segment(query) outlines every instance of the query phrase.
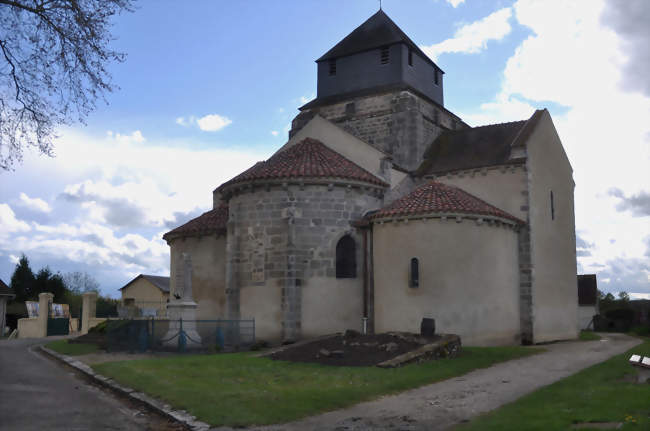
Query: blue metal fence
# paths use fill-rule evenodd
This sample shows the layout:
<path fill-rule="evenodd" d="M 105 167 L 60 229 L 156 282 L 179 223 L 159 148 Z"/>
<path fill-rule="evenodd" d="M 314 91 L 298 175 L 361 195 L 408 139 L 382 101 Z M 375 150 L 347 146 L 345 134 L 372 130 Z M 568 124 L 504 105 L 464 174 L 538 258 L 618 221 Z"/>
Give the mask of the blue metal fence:
<path fill-rule="evenodd" d="M 106 333 L 106 347 L 108 351 L 127 351 L 131 352 L 164 351 L 193 352 L 198 351 L 235 351 L 249 349 L 255 342 L 255 320 L 208 320 L 158 319 L 150 318 L 148 319 L 112 319 L 107 322 Z"/>

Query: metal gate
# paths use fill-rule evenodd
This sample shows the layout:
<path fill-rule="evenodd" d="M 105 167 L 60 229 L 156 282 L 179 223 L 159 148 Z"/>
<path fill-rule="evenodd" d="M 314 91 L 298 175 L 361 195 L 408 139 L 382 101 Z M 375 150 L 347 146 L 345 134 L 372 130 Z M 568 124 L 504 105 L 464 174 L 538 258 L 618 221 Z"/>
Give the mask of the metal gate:
<path fill-rule="evenodd" d="M 47 336 L 58 335 L 69 335 L 69 318 L 48 318 L 47 323 Z"/>

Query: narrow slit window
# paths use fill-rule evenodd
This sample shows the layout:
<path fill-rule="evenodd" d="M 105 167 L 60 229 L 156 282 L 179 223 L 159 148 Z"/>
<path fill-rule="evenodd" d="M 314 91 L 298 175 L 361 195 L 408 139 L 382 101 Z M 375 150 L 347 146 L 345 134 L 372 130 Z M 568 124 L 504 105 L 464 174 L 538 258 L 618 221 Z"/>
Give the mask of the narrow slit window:
<path fill-rule="evenodd" d="M 551 215 L 551 219 L 554 220 L 555 218 L 555 214 L 554 199 L 554 195 L 552 189 L 550 192 L 550 203 Z"/>
<path fill-rule="evenodd" d="M 389 47 L 387 46 L 385 46 L 380 49 L 380 60 L 381 64 L 388 64 L 389 62 Z"/>
<path fill-rule="evenodd" d="M 338 242 L 336 246 L 336 278 L 356 278 L 356 245 L 354 239 L 349 235 L 344 235 Z"/>
<path fill-rule="evenodd" d="M 410 262 L 409 279 L 409 287 L 412 288 L 418 288 L 419 286 L 419 260 L 416 258 L 411 258 Z"/>
<path fill-rule="evenodd" d="M 331 76 L 336 75 L 337 71 L 337 66 L 336 59 L 330 59 L 329 62 L 329 75 Z"/>
<path fill-rule="evenodd" d="M 413 66 L 413 53 L 411 49 L 409 49 L 408 54 L 408 64 L 409 66 Z"/>
<path fill-rule="evenodd" d="M 434 83 L 437 87 L 440 83 L 439 74 L 439 71 L 436 69 L 434 69 Z"/>

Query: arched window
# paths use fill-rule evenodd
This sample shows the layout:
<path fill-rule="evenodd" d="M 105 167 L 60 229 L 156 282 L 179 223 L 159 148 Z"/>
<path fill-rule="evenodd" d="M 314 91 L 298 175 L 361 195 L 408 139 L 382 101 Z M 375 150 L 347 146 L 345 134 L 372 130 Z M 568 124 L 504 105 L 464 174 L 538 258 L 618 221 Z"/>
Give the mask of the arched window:
<path fill-rule="evenodd" d="M 344 235 L 338 242 L 336 246 L 336 278 L 356 278 L 356 247 L 354 239 L 349 235 Z"/>
<path fill-rule="evenodd" d="M 410 260 L 409 277 L 409 287 L 414 288 L 418 288 L 419 286 L 419 262 L 417 258 L 413 258 Z"/>

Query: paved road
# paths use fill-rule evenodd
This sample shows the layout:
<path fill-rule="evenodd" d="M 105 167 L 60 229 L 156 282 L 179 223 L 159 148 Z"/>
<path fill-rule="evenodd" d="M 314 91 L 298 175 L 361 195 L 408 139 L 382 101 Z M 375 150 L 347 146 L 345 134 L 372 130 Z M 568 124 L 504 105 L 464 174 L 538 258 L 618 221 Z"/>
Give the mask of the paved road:
<path fill-rule="evenodd" d="M 288 424 L 259 428 L 266 431 L 329 430 L 343 431 L 382 430 L 422 431 L 447 429 L 480 414 L 497 408 L 537 389 L 550 384 L 625 351 L 640 343 L 638 339 L 621 334 L 603 334 L 603 340 L 588 342 L 563 342 L 542 346 L 549 351 L 540 354 L 499 364 L 455 378 L 373 401 L 359 404 L 347 409 L 330 412 Z"/>
<path fill-rule="evenodd" d="M 44 356 L 33 349 L 36 345 L 45 343 L 44 339 L 21 339 L 8 341 L 0 339 L 0 430 L 64 430 L 68 431 L 85 430 L 146 430 L 175 429 L 166 420 L 151 414 L 138 406 L 129 404 L 107 392 L 86 382 L 74 373 L 71 368 L 62 365 Z"/>

